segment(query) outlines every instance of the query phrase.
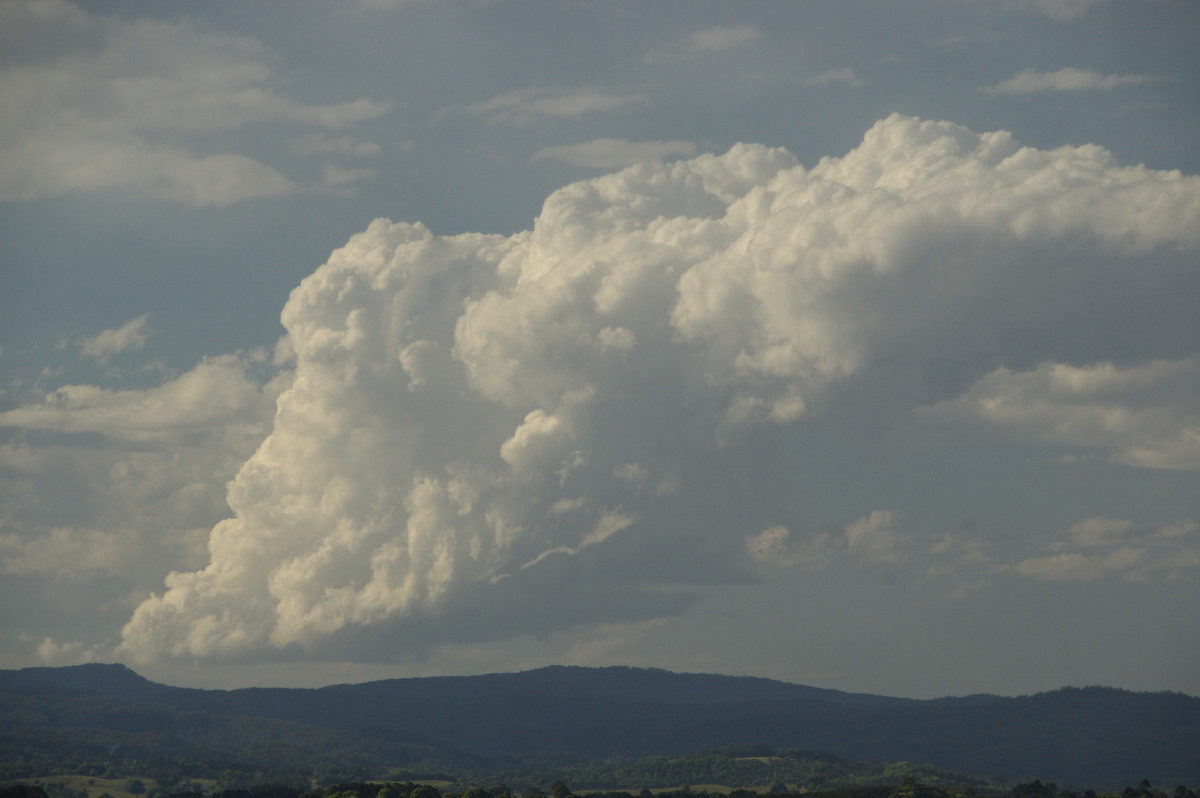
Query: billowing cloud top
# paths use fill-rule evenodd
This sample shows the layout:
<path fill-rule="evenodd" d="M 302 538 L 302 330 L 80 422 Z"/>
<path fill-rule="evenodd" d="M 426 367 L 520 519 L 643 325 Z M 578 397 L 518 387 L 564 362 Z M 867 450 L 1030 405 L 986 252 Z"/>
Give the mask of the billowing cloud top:
<path fill-rule="evenodd" d="M 788 152 L 750 144 L 672 164 L 645 164 L 562 188 L 548 198 L 532 230 L 514 235 L 436 236 L 423 226 L 376 220 L 295 289 L 282 314 L 295 355 L 294 379 L 279 397 L 272 433 L 238 473 L 227 494 L 234 516 L 212 529 L 206 568 L 169 575 L 165 592 L 145 600 L 122 631 L 126 652 L 141 657 L 277 657 L 294 648 L 369 658 L 449 640 L 481 639 L 619 618 L 655 617 L 679 611 L 698 585 L 751 579 L 756 561 L 782 545 L 792 519 L 775 449 L 780 428 L 838 415 L 869 431 L 906 423 L 963 436 L 1006 423 L 1034 442 L 1094 446 L 1139 465 L 1200 468 L 1200 419 L 1197 414 L 1200 179 L 1117 164 L 1095 145 L 1044 151 L 1023 147 L 1005 132 L 977 134 L 952 124 L 894 116 L 877 123 L 854 151 L 805 169 Z M 847 531 L 849 553 L 861 549 L 880 561 L 902 560 L 891 513 L 868 504 Z M 1060 411 L 1085 403 L 1118 407 L 1105 424 L 1070 427 Z M 1114 394 L 1128 372 L 1157 383 Z"/>

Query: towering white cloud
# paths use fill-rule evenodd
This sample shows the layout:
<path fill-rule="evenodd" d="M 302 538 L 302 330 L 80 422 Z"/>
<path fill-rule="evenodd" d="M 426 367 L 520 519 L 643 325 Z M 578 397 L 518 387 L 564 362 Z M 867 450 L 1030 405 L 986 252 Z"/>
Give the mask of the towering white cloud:
<path fill-rule="evenodd" d="M 1095 145 L 1044 151 L 1022 147 L 1005 132 L 978 134 L 948 123 L 893 116 L 876 124 L 854 151 L 805 169 L 783 150 L 750 145 L 673 164 L 645 164 L 563 188 L 548 198 L 532 230 L 514 235 L 436 236 L 419 224 L 372 223 L 294 291 L 282 315 L 296 357 L 293 382 L 279 397 L 273 431 L 229 486 L 230 517 L 211 530 L 207 567 L 170 574 L 164 592 L 143 602 L 123 630 L 124 650 L 139 657 L 270 657 L 294 649 L 375 658 L 444 641 L 492 638 L 617 619 L 646 619 L 680 611 L 696 586 L 751 578 L 754 561 L 788 549 L 788 530 L 798 526 L 776 448 L 778 429 L 838 415 L 868 432 L 887 428 L 922 407 L 969 401 L 961 434 L 975 434 L 989 379 L 1039 380 L 1040 368 L 1133 369 L 1194 357 L 1200 340 L 1193 300 L 1200 292 L 1200 179 L 1117 164 Z M 903 563 L 913 538 L 868 498 L 838 544 L 864 563 Z M 1024 567 L 1030 575 L 1091 574 L 1126 563 L 1123 554 L 1102 562 L 1059 560 Z M 1060 443 L 1045 425 L 1030 424 L 1030 443 Z M 1097 389 L 1109 403 L 1126 407 L 1131 395 Z M 1194 401 L 1200 392 L 1186 378 L 1175 387 Z M 1101 435 L 1086 445 L 1114 445 Z"/>

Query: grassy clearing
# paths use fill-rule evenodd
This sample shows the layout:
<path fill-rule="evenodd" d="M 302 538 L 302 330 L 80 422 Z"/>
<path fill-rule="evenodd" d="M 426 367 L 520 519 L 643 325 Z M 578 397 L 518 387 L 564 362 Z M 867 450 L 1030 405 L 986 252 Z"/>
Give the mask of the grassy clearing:
<path fill-rule="evenodd" d="M 692 793 L 723 793 L 727 795 L 735 790 L 747 790 L 763 794 L 769 792 L 769 787 L 765 786 L 749 786 L 736 788 L 718 784 L 704 784 L 694 783 L 687 785 Z M 651 793 L 656 794 L 676 791 L 682 789 L 683 784 L 678 786 L 663 788 L 655 788 L 650 790 Z M 580 791 L 585 793 L 589 790 L 582 790 Z"/>
<path fill-rule="evenodd" d="M 158 786 L 157 781 L 149 778 L 124 776 L 116 778 L 107 778 L 83 775 L 55 775 L 42 777 L 19 779 L 20 782 L 31 784 L 39 781 L 43 784 L 54 783 L 61 783 L 74 792 L 85 790 L 90 798 L 95 798 L 106 793 L 114 798 L 143 798 L 142 796 L 126 791 L 126 786 L 132 778 L 140 778 L 147 791 Z M 218 782 L 212 779 L 189 779 L 202 785 L 205 792 L 210 793 Z"/>

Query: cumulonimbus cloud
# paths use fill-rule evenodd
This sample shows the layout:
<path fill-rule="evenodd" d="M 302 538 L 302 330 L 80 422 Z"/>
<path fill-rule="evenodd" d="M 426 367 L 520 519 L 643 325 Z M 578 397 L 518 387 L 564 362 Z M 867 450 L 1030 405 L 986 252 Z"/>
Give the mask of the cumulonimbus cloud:
<path fill-rule="evenodd" d="M 293 380 L 279 396 L 273 431 L 229 485 L 231 516 L 211 530 L 207 567 L 170 574 L 164 591 L 141 604 L 123 630 L 123 649 L 136 657 L 263 657 L 301 650 L 371 658 L 451 640 L 476 639 L 678 612 L 700 586 L 748 579 L 783 532 L 746 549 L 749 536 L 793 527 L 792 494 L 776 452 L 778 429 L 848 413 L 865 428 L 886 428 L 920 408 L 970 399 L 955 417 L 964 435 L 987 423 L 972 403 L 1005 390 L 1037 391 L 1047 404 L 1074 398 L 1036 384 L 1044 364 L 1121 371 L 1194 357 L 1199 340 L 1193 298 L 1200 294 L 1200 178 L 1118 164 L 1100 146 L 1028 149 L 1003 132 L 978 134 L 952 124 L 893 116 L 874 125 L 856 149 L 806 169 L 784 150 L 740 143 L 726 153 L 667 164 L 648 163 L 565 187 L 549 197 L 530 232 L 436 236 L 422 225 L 376 220 L 294 290 L 282 316 L 295 357 Z M 867 559 L 901 561 L 906 540 L 868 498 L 849 545 Z M 1069 443 L 1105 447 L 1114 441 L 1083 429 Z M 1054 415 L 1039 405 L 1030 436 Z"/>

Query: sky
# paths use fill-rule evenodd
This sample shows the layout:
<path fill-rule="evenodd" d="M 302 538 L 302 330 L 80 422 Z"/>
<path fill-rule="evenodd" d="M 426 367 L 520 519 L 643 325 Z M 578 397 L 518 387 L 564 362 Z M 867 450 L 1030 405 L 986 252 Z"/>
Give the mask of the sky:
<path fill-rule="evenodd" d="M 1200 4 L 1184 0 L 952 0 L 764 2 L 585 0 L 207 0 L 203 2 L 0 0 L 0 668 L 120 661 L 157 682 L 197 687 L 310 686 L 398 677 L 519 671 L 549 665 L 625 665 L 767 677 L 841 690 L 913 697 L 1034 693 L 1072 684 L 1200 694 L 1200 50 Z"/>

